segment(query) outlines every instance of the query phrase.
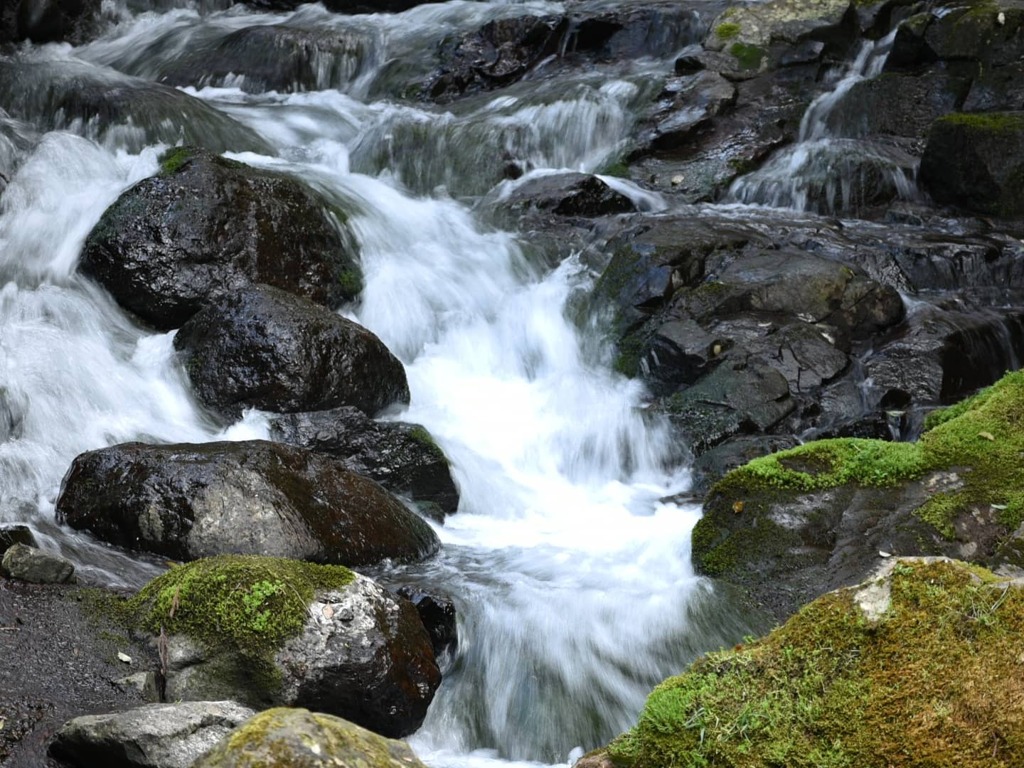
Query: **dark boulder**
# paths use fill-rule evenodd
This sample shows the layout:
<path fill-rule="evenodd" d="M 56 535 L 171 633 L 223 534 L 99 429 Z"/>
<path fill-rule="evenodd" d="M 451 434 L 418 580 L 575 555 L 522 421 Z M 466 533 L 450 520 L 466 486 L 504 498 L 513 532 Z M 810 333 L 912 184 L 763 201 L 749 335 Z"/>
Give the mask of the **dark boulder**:
<path fill-rule="evenodd" d="M 350 470 L 371 478 L 393 493 L 409 497 L 426 516 L 442 522 L 445 515 L 456 512 L 459 501 L 459 492 L 452 475 L 448 459 L 426 429 L 416 424 L 374 421 L 353 406 L 328 410 L 275 416 L 271 422 L 271 436 L 276 440 L 331 455 L 339 459 Z"/>
<path fill-rule="evenodd" d="M 75 459 L 63 482 L 56 505 L 57 519 L 120 546 L 186 560 L 226 553 L 264 554 L 355 566 L 377 563 L 388 558 L 401 561 L 418 560 L 438 550 L 438 539 L 426 523 L 374 482 L 348 471 L 336 460 L 298 448 L 262 441 L 157 446 L 131 443 L 85 453 Z"/>
<path fill-rule="evenodd" d="M 521 16 L 490 21 L 478 30 L 460 39 L 448 40 L 442 44 L 440 54 L 441 65 L 424 86 L 424 93 L 434 100 L 447 100 L 469 92 L 494 89 L 514 82 L 522 77 L 544 59 L 557 53 L 568 26 L 568 18 L 560 16 Z"/>
<path fill-rule="evenodd" d="M 280 412 L 301 412 L 350 405 L 372 415 L 393 404 L 409 402 L 409 390 L 403 365 L 374 334 L 361 326 L 303 298 L 260 284 L 218 298 L 184 324 L 174 339 L 198 399 L 219 414 L 235 419 L 245 407 Z"/>
<path fill-rule="evenodd" d="M 737 98 L 737 87 L 717 72 L 705 70 L 696 73 L 670 79 L 646 114 L 641 117 L 641 130 L 634 138 L 633 156 L 655 152 L 679 149 L 697 140 L 696 133 L 707 129 L 710 120 L 735 105 Z"/>
<path fill-rule="evenodd" d="M 37 547 L 38 543 L 31 529 L 27 525 L 15 524 L 0 524 L 0 557 L 4 554 L 10 546 L 17 544 L 21 544 L 30 547 Z"/>
<path fill-rule="evenodd" d="M 596 217 L 636 211 L 636 206 L 628 197 L 616 191 L 595 175 L 579 173 L 559 173 L 533 177 L 522 182 L 505 198 L 498 203 L 499 207 L 520 213 L 531 211 L 545 212 L 564 217 Z"/>
<path fill-rule="evenodd" d="M 70 130 L 115 148 L 135 152 L 158 143 L 173 145 L 184 142 L 217 153 L 228 151 L 253 151 L 272 156 L 273 150 L 257 133 L 204 101 L 167 85 L 152 82 L 71 58 L 52 60 L 27 60 L 12 57 L 0 59 L 0 104 L 12 115 L 49 130 Z"/>
<path fill-rule="evenodd" d="M 62 42 L 80 44 L 95 36 L 100 30 L 101 0 L 5 0 L 0 7 L 0 43 L 29 40 L 35 43 Z"/>
<path fill-rule="evenodd" d="M 920 169 L 920 184 L 938 203 L 951 204 L 975 212 L 1006 217 L 1024 217 L 1024 112 L 970 114 L 954 113 L 935 121 L 930 130 Z"/>
<path fill-rule="evenodd" d="M 406 586 L 398 589 L 397 594 L 411 602 L 416 608 L 418 614 L 430 636 L 435 655 L 440 658 L 446 654 L 453 653 L 458 644 L 457 616 L 453 601 L 445 597 L 423 591 L 417 588 Z"/>
<path fill-rule="evenodd" d="M 323 200 L 293 178 L 257 169 L 192 148 L 178 148 L 164 156 L 162 172 L 129 188 L 106 211 L 85 242 L 79 269 L 109 290 L 120 304 L 160 330 L 176 329 L 212 299 L 256 283 L 266 283 L 333 308 L 356 296 L 361 287 L 361 274 L 356 262 L 355 247 Z"/>

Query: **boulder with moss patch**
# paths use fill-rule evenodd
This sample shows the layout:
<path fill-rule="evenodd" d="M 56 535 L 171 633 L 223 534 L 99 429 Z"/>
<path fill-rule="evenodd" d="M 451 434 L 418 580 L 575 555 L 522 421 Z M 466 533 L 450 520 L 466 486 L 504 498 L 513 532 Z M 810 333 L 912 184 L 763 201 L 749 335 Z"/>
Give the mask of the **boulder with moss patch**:
<path fill-rule="evenodd" d="M 78 455 L 65 477 L 55 508 L 59 519 L 77 529 L 88 530 L 109 543 L 187 560 L 221 554 L 271 555 L 353 566 L 370 565 L 386 559 L 411 562 L 435 553 L 440 543 L 428 524 L 372 480 L 348 471 L 338 460 L 300 448 L 264 441 L 246 441 L 156 446 L 131 442 Z"/>
<path fill-rule="evenodd" d="M 1018 426 L 1024 409 L 1024 373 L 1011 373 L 978 395 L 932 417 L 928 429 L 915 444 L 862 439 L 836 439 L 813 442 L 755 460 L 727 475 L 712 488 L 705 503 L 705 514 L 693 531 L 693 560 L 698 571 L 742 585 L 780 620 L 792 614 L 798 607 L 822 592 L 859 581 L 874 568 L 881 553 L 904 555 L 947 555 L 991 566 L 1024 567 L 1015 535 L 1024 518 L 1024 435 Z"/>
<path fill-rule="evenodd" d="M 234 699 L 258 708 L 273 705 L 301 706 L 341 716 L 387 736 L 404 736 L 419 727 L 441 679 L 430 638 L 413 605 L 349 569 L 274 558 L 225 556 L 179 566 L 148 584 L 132 601 L 133 624 L 160 639 L 166 699 L 175 700 Z"/>
<path fill-rule="evenodd" d="M 703 657 L 681 675 L 665 681 L 651 693 L 635 727 L 577 765 L 634 768 L 732 767 L 778 765 L 803 767 L 885 765 L 894 768 L 927 765 L 954 765 L 964 768 L 989 768 L 1024 764 L 1024 690 L 1021 686 L 1019 633 L 1024 619 L 1024 585 L 957 562 L 943 561 L 893 560 L 867 583 L 822 596 L 769 635 L 757 641 Z"/>
<path fill-rule="evenodd" d="M 261 713 L 250 719 L 195 764 L 194 768 L 263 768 L 274 765 L 286 765 L 292 768 L 335 768 L 339 766 L 367 768 L 425 768 L 406 743 L 385 738 L 339 718 L 302 709 L 275 708 Z"/>
<path fill-rule="evenodd" d="M 105 212 L 86 240 L 79 269 L 108 289 L 120 305 L 161 330 L 176 329 L 214 297 L 230 294 L 253 283 L 265 283 L 333 308 L 355 297 L 362 286 L 354 242 L 335 210 L 302 183 L 282 174 L 256 169 L 200 149 L 180 147 L 164 155 L 162 172 L 129 188 Z"/>

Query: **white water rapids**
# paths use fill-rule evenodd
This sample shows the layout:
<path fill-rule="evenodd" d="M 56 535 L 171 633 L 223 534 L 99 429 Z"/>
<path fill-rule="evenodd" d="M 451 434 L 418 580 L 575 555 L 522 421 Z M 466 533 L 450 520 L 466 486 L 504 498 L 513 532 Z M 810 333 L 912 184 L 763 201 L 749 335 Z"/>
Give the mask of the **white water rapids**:
<path fill-rule="evenodd" d="M 624 141 L 643 73 L 583 78 L 540 100 L 525 95 L 481 102 L 463 115 L 374 101 L 357 73 L 349 89 L 258 96 L 226 86 L 188 91 L 252 128 L 275 149 L 277 157 L 240 151 L 234 159 L 293 172 L 350 212 L 367 280 L 360 303 L 345 311 L 378 334 L 405 363 L 412 393 L 412 406 L 389 417 L 425 424 L 451 459 L 462 494 L 461 510 L 438 529 L 444 552 L 429 563 L 373 574 L 388 582 L 424 584 L 455 599 L 460 619 L 460 646 L 413 747 L 431 766 L 475 766 L 512 760 L 563 764 L 576 747 L 591 749 L 631 726 L 650 688 L 704 651 L 734 642 L 751 629 L 742 613 L 691 571 L 688 540 L 700 508 L 658 501 L 689 485 L 662 424 L 644 415 L 639 385 L 610 372 L 609 355 L 595 331 L 570 322 L 569 306 L 592 285 L 593 275 L 568 251 L 553 271 L 530 264 L 514 234 L 485 229 L 467 203 L 448 196 L 481 186 L 471 166 L 460 171 L 455 156 L 488 141 L 526 147 L 536 167 L 595 171 Z M 4 118 L 5 135 L 23 137 L 27 148 L 0 201 L 0 521 L 30 523 L 46 546 L 72 556 L 86 578 L 108 584 L 139 585 L 159 568 L 55 525 L 52 508 L 61 478 L 77 453 L 125 441 L 178 442 L 267 437 L 266 419 L 255 412 L 225 431 L 215 427 L 194 403 L 168 334 L 153 334 L 137 325 L 99 288 L 74 271 L 81 244 L 104 210 L 127 187 L 157 170 L 162 143 L 131 153 L 112 132 L 101 143 L 65 130 L 46 132 Z M 169 36 L 275 22 L 336 23 L 334 16 L 312 6 L 294 15 L 199 14 L 189 9 L 129 16 L 115 32 L 81 51 L 52 45 L 37 53 L 44 59 L 80 58 L 98 67 L 132 58 L 145 60 L 146 46 Z M 431 25 L 473 25 L 508 7 L 455 2 L 390 17 L 358 17 L 378 46 L 407 45 Z M 414 127 L 422 132 L 423 147 L 394 138 Z M 372 73 L 378 53 L 358 71 Z"/>

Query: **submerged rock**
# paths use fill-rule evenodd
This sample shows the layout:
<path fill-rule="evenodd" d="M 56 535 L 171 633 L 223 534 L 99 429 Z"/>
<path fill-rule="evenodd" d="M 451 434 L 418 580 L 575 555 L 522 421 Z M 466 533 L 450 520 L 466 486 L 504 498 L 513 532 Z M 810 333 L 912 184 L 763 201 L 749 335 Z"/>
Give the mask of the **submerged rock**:
<path fill-rule="evenodd" d="M 256 706 L 281 705 L 306 707 L 344 717 L 384 735 L 398 736 L 410 733 L 420 726 L 440 679 L 430 639 L 413 605 L 387 592 L 371 580 L 340 567 L 261 557 L 221 557 L 181 566 L 149 583 L 133 601 L 138 626 L 164 638 L 166 646 L 163 668 L 167 699 L 182 700 L 228 697 Z"/>
<path fill-rule="evenodd" d="M 15 42 L 29 40 L 35 43 L 62 42 L 81 44 L 97 34 L 100 28 L 101 0 L 7 0 L 0 9 L 0 43 Z"/>
<path fill-rule="evenodd" d="M 231 701 L 211 702 L 182 702 L 170 704 L 152 704 L 122 712 L 78 717 L 65 724 L 57 734 L 50 748 L 51 754 L 67 764 L 84 768 L 101 765 L 111 768 L 191 768 L 195 762 L 237 727 L 256 714 L 253 710 Z"/>
<path fill-rule="evenodd" d="M 440 543 L 428 525 L 373 481 L 350 472 L 334 459 L 298 448 L 262 441 L 153 446 L 133 442 L 86 453 L 76 458 L 65 477 L 55 506 L 59 520 L 116 545 L 187 560 L 227 553 L 272 555 L 354 566 L 375 564 L 385 559 L 415 561 L 436 552 Z"/>
<path fill-rule="evenodd" d="M 336 717 L 300 709 L 277 708 L 261 713 L 246 723 L 195 764 L 194 768 L 254 768 L 278 762 L 297 768 L 425 768 L 405 743 L 385 738 Z"/>
<path fill-rule="evenodd" d="M 872 570 L 881 552 L 899 555 L 946 555 L 990 566 L 1024 567 L 1014 539 L 1022 521 L 1024 476 L 1019 459 L 1024 444 L 1015 425 L 1024 403 L 1024 373 L 1011 373 L 980 394 L 932 417 L 918 443 L 898 443 L 859 439 L 821 440 L 757 459 L 725 476 L 708 494 L 704 515 L 693 531 L 692 550 L 696 570 L 742 585 L 780 620 L 825 590 L 855 583 Z"/>
<path fill-rule="evenodd" d="M 313 411 L 351 405 L 372 416 L 388 406 L 409 403 L 409 391 L 404 368 L 378 337 L 365 328 L 306 299 L 272 287 L 257 285 L 213 298 L 208 305 L 185 323 L 173 339 L 199 401 L 225 417 L 237 418 L 245 407 L 279 412 Z"/>
<path fill-rule="evenodd" d="M 681 675 L 667 679 L 652 692 L 634 728 L 577 765 L 593 768 L 610 763 L 635 768 L 660 768 L 672 754 L 708 765 L 881 765 L 904 768 L 930 762 L 946 765 L 1016 765 L 1024 761 L 1024 743 L 1005 734 L 1017 734 L 1024 725 L 1024 712 L 1014 672 L 1019 658 L 1018 626 L 1024 619 L 1024 594 L 1020 580 L 1003 580 L 984 570 L 944 559 L 892 559 L 863 584 L 823 595 L 766 637 L 702 657 Z"/>
<path fill-rule="evenodd" d="M 209 301 L 257 283 L 266 283 L 333 308 L 357 295 L 361 287 L 361 273 L 356 263 L 355 248 L 324 201 L 296 180 L 280 174 L 259 170 L 197 149 L 180 147 L 164 155 L 162 172 L 129 188 L 107 209 L 84 243 L 79 269 L 109 290 L 120 305 L 163 331 L 179 327 Z"/>
<path fill-rule="evenodd" d="M 356 408 L 344 407 L 328 410 L 275 416 L 271 422 L 271 436 L 276 440 L 337 457 L 350 470 L 371 478 L 392 492 L 412 499 L 424 515 L 440 521 L 458 509 L 459 491 L 452 476 L 450 464 L 447 457 L 425 428 L 416 424 L 374 421 Z"/>

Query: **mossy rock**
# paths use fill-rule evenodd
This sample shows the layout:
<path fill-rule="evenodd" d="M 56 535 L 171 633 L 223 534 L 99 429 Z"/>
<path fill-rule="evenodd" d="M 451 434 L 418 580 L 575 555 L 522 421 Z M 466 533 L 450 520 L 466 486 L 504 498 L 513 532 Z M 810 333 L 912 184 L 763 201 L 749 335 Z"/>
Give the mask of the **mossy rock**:
<path fill-rule="evenodd" d="M 591 757 L 591 763 L 633 768 L 762 767 L 831 768 L 884 765 L 891 768 L 932 765 L 984 768 L 1024 765 L 1024 692 L 1020 670 L 1020 634 L 1024 626 L 1024 591 L 1019 581 L 1002 581 L 986 571 L 954 561 L 889 560 L 884 570 L 869 582 L 820 597 L 779 628 L 760 640 L 701 658 L 683 674 L 665 681 L 650 694 L 636 727 L 612 742 L 604 754 Z"/>
<path fill-rule="evenodd" d="M 899 554 L 953 556 L 991 566 L 1021 566 L 1018 530 L 1024 520 L 1024 434 L 1024 372 L 1017 372 L 929 421 L 929 428 L 915 444 L 850 438 L 817 441 L 756 459 L 724 476 L 708 493 L 704 516 L 693 531 L 692 552 L 696 569 L 745 586 L 779 618 L 785 618 L 800 604 L 827 589 L 856 582 L 869 572 L 881 551 Z"/>
<path fill-rule="evenodd" d="M 404 742 L 385 738 L 339 718 L 302 709 L 275 708 L 258 714 L 244 723 L 195 764 L 194 768 L 308 768 L 425 768 Z"/>
<path fill-rule="evenodd" d="M 132 600 L 130 605 L 136 627 L 154 635 L 184 635 L 197 641 L 210 650 L 238 653 L 250 662 L 253 669 L 270 679 L 275 677 L 273 657 L 288 638 L 296 636 L 306 623 L 308 607 L 317 592 L 344 587 L 353 581 L 355 574 L 344 566 L 328 566 L 281 558 L 227 555 L 204 559 L 176 567 L 150 582 Z"/>

